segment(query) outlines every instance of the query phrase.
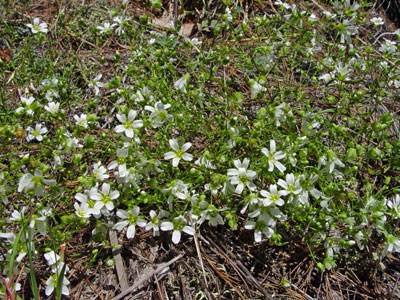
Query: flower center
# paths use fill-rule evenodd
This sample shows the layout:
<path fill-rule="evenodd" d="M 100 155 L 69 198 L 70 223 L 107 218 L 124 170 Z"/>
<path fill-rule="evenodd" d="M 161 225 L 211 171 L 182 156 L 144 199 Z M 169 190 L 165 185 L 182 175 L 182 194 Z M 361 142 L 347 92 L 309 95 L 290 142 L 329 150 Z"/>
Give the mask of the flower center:
<path fill-rule="evenodd" d="M 128 120 L 125 121 L 124 124 L 123 124 L 126 129 L 130 129 L 133 128 L 133 121 L 128 119 Z"/>
<path fill-rule="evenodd" d="M 270 194 L 270 201 L 274 203 L 276 203 L 278 201 L 279 197 L 277 194 Z"/>
<path fill-rule="evenodd" d="M 109 195 L 107 194 L 102 194 L 101 198 L 101 202 L 103 202 L 105 204 L 111 202 L 111 199 Z"/>
<path fill-rule="evenodd" d="M 296 186 L 293 184 L 289 184 L 287 188 L 287 191 L 291 192 L 295 192 L 296 190 Z"/>
<path fill-rule="evenodd" d="M 130 214 L 127 219 L 128 223 L 131 225 L 136 225 L 137 220 L 137 216 Z"/>
<path fill-rule="evenodd" d="M 241 184 L 246 185 L 249 181 L 248 177 L 244 175 L 240 176 L 239 179 L 240 183 L 243 183 Z"/>
<path fill-rule="evenodd" d="M 175 151 L 175 154 L 177 158 L 182 158 L 185 152 L 180 149 L 179 149 Z"/>

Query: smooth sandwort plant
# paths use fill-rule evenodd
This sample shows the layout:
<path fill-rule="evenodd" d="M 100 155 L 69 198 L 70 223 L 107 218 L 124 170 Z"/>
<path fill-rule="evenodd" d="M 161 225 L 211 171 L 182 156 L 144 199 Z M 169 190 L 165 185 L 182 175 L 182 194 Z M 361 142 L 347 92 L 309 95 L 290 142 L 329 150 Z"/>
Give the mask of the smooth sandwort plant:
<path fill-rule="evenodd" d="M 138 17 L 133 14 L 127 1 L 99 15 L 77 7 L 68 19 L 62 10 L 44 20 L 21 14 L 18 25 L 6 19 L 0 22 L 17 33 L 12 40 L 22 48 L 9 62 L 1 60 L 0 114 L 0 192 L 1 210 L 0 233 L 0 262 L 3 280 L 0 292 L 14 300 L 21 296 L 17 273 L 29 274 L 33 298 L 40 299 L 39 290 L 47 296 L 54 294 L 57 299 L 69 294 L 71 267 L 65 249 L 84 228 L 91 228 L 92 246 L 96 250 L 108 245 L 107 231 L 114 228 L 124 239 L 134 240 L 138 231 L 150 231 L 155 237 L 167 233 L 175 245 L 189 240 L 204 226 L 225 226 L 233 230 L 246 228 L 257 243 L 269 243 L 283 246 L 294 239 L 304 244 L 319 269 L 325 272 L 346 261 L 357 262 L 366 259 L 380 264 L 389 253 L 400 252 L 399 226 L 400 208 L 400 144 L 399 103 L 400 71 L 398 66 L 400 31 L 384 32 L 384 19 L 376 17 L 368 18 L 366 1 L 335 1 L 326 12 L 318 5 L 309 10 L 300 5 L 273 0 L 275 13 L 244 13 L 244 9 L 227 1 L 217 5 L 218 12 L 209 23 L 200 24 L 197 39 L 185 36 L 173 28 L 153 29 L 145 16 Z M 64 51 L 53 43 L 60 36 L 73 46 L 78 39 L 95 54 L 89 58 Z M 47 260 L 47 278 L 36 279 L 34 263 Z M 120 49 L 107 58 L 96 52 L 111 45 L 119 45 Z M 151 1 L 156 6 L 162 5 L 160 1 Z"/>

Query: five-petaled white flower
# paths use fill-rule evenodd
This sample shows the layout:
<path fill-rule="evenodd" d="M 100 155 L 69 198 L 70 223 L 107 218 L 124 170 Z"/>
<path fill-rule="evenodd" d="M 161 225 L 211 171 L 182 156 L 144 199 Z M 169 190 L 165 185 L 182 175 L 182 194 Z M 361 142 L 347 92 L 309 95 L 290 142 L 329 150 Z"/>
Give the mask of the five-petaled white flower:
<path fill-rule="evenodd" d="M 186 93 L 186 86 L 188 81 L 190 77 L 190 75 L 188 74 L 186 74 L 183 76 L 174 83 L 174 88 L 183 92 L 184 93 Z"/>
<path fill-rule="evenodd" d="M 277 186 L 278 185 L 272 184 L 269 191 L 263 190 L 260 191 L 260 195 L 264 197 L 264 199 L 262 198 L 260 199 L 262 203 L 262 205 L 266 207 L 269 206 L 274 205 L 281 206 L 285 203 L 284 202 L 280 197 L 286 195 L 286 191 L 278 191 Z"/>
<path fill-rule="evenodd" d="M 110 34 L 113 28 L 114 27 L 118 25 L 116 24 L 110 24 L 109 22 L 105 22 L 103 26 L 98 26 L 96 27 L 100 32 L 102 35 L 103 33 L 108 35 L 109 34 Z"/>
<path fill-rule="evenodd" d="M 145 110 L 151 111 L 150 118 L 152 122 L 152 127 L 156 128 L 161 126 L 165 121 L 171 121 L 173 120 L 173 116 L 169 114 L 168 114 L 166 110 L 172 105 L 168 104 L 163 104 L 162 102 L 159 102 L 155 103 L 154 107 L 150 106 L 144 106 Z"/>
<path fill-rule="evenodd" d="M 52 180 L 46 179 L 43 178 L 43 173 L 39 170 L 35 170 L 34 174 L 28 173 L 24 174 L 20 179 L 18 187 L 18 192 L 27 192 L 33 189 L 35 190 L 35 194 L 39 196 L 43 196 L 44 192 L 44 190 L 43 186 L 46 185 L 52 186 L 56 184 L 56 180 Z"/>
<path fill-rule="evenodd" d="M 88 203 L 86 202 L 81 202 L 80 204 L 76 202 L 75 201 L 74 206 L 76 215 L 80 218 L 88 219 L 91 215 L 91 210 Z"/>
<path fill-rule="evenodd" d="M 135 120 L 135 119 L 137 115 L 137 111 L 133 110 L 130 110 L 128 114 L 128 119 L 125 114 L 117 114 L 118 121 L 119 120 L 122 124 L 118 125 L 114 128 L 117 133 L 121 133 L 124 132 L 127 137 L 129 138 L 133 138 L 134 134 L 134 133 L 133 129 L 143 127 L 143 121 L 141 120 Z"/>
<path fill-rule="evenodd" d="M 79 127 L 80 126 L 84 128 L 87 128 L 88 127 L 87 116 L 87 115 L 82 113 L 80 116 L 76 115 L 73 116 L 76 121 L 76 123 Z"/>
<path fill-rule="evenodd" d="M 379 26 L 384 24 L 384 20 L 382 18 L 378 17 L 375 17 L 370 20 L 375 26 Z"/>
<path fill-rule="evenodd" d="M 137 225 L 141 227 L 145 227 L 148 223 L 143 219 L 139 217 L 140 209 L 137 205 L 132 210 L 128 211 L 126 211 L 119 209 L 117 212 L 117 216 L 123 220 L 115 224 L 113 228 L 119 231 L 120 231 L 127 226 L 128 226 L 127 231 L 127 238 L 130 239 L 134 237 L 135 236 L 136 226 Z"/>
<path fill-rule="evenodd" d="M 101 77 L 102 79 L 102 74 L 98 74 L 94 79 L 90 81 L 89 86 L 89 87 L 94 89 L 95 91 L 95 95 L 97 96 L 101 90 L 98 89 L 104 87 L 104 83 L 100 82 Z"/>
<path fill-rule="evenodd" d="M 180 147 L 177 140 L 175 139 L 171 139 L 170 138 L 169 143 L 171 147 L 174 151 L 168 152 L 164 154 L 164 159 L 168 160 L 172 158 L 172 163 L 173 167 L 177 167 L 179 163 L 180 160 L 182 159 L 186 161 L 191 161 L 194 157 L 190 154 L 185 152 L 193 145 L 189 142 L 184 144 Z"/>
<path fill-rule="evenodd" d="M 119 191 L 115 190 L 116 191 L 110 191 L 110 184 L 106 183 L 103 183 L 101 193 L 99 193 L 97 188 L 93 187 L 90 191 L 89 196 L 90 198 L 97 201 L 101 203 L 101 208 L 105 206 L 108 211 L 110 211 L 114 209 L 114 205 L 113 200 L 117 199 L 120 196 Z"/>
<path fill-rule="evenodd" d="M 28 134 L 29 133 L 26 138 L 28 142 L 34 139 L 35 139 L 40 142 L 41 141 L 43 140 L 43 135 L 47 133 L 48 131 L 46 127 L 41 127 L 43 126 L 39 123 L 35 125 L 35 129 L 31 128 L 30 125 L 27 129 Z"/>
<path fill-rule="evenodd" d="M 262 92 L 267 91 L 267 88 L 261 85 L 265 82 L 262 79 L 258 82 L 253 79 L 251 79 L 249 83 L 251 87 L 251 98 L 254 99 L 257 95 L 258 93 Z"/>
<path fill-rule="evenodd" d="M 181 237 L 181 233 L 182 231 L 188 234 L 193 236 L 195 234 L 195 230 L 193 227 L 186 225 L 187 223 L 186 219 L 182 216 L 181 216 L 174 218 L 172 222 L 167 222 L 169 221 L 162 222 L 160 228 L 164 231 L 168 231 L 173 230 L 172 239 L 172 240 L 174 244 L 178 244 L 180 241 Z"/>
<path fill-rule="evenodd" d="M 300 185 L 299 179 L 295 179 L 295 178 L 294 174 L 290 173 L 291 174 L 286 174 L 286 181 L 282 180 L 284 179 L 279 179 L 277 183 L 277 184 L 283 188 L 284 188 L 284 191 L 280 191 L 285 193 L 286 194 L 281 194 L 285 196 L 290 194 L 297 195 L 301 193 L 302 189 Z"/>
<path fill-rule="evenodd" d="M 60 103 L 56 102 L 49 102 L 47 106 L 44 107 L 46 111 L 47 111 L 52 114 L 54 114 L 58 113 L 60 105 Z"/>
<path fill-rule="evenodd" d="M 48 31 L 48 26 L 46 23 L 42 22 L 41 24 L 39 18 L 34 18 L 33 23 L 31 24 L 26 24 L 26 26 L 30 28 L 32 32 L 33 33 L 35 34 L 40 32 L 45 33 L 49 32 Z"/>
<path fill-rule="evenodd" d="M 62 275 L 56 274 L 51 275 L 47 280 L 46 283 L 46 291 L 45 289 L 46 296 L 50 296 L 53 292 L 58 283 L 58 277 Z M 69 291 L 67 286 L 70 284 L 70 283 L 66 277 L 64 275 L 62 279 L 61 290 L 61 294 L 67 296 L 69 295 Z"/>
<path fill-rule="evenodd" d="M 109 176 L 105 167 L 101 165 L 101 163 L 100 161 L 93 165 L 93 174 L 96 178 L 97 180 L 102 181 L 105 179 L 109 178 Z"/>
<path fill-rule="evenodd" d="M 267 170 L 271 173 L 274 169 L 275 166 L 279 171 L 283 172 L 287 169 L 286 168 L 283 164 L 278 161 L 286 156 L 286 154 L 282 151 L 280 151 L 276 152 L 276 144 L 274 140 L 270 140 L 270 151 L 266 148 L 262 148 L 261 152 L 268 158 L 269 169 Z"/>
<path fill-rule="evenodd" d="M 256 178 L 257 174 L 255 171 L 249 170 L 248 171 L 249 163 L 250 162 L 248 158 L 244 158 L 242 163 L 239 158 L 238 160 L 234 160 L 234 164 L 236 168 L 236 169 L 230 168 L 232 169 L 228 169 L 227 174 L 228 176 L 232 176 L 229 179 L 231 184 L 236 186 L 235 193 L 240 194 L 242 193 L 245 186 L 246 186 L 251 190 L 249 191 L 253 191 L 257 188 L 256 187 L 252 180 Z"/>
<path fill-rule="evenodd" d="M 254 234 L 255 242 L 261 242 L 262 236 L 263 233 L 267 238 L 270 238 L 274 232 L 273 228 L 275 227 L 276 223 L 276 222 L 268 213 L 264 213 L 259 215 L 257 221 L 249 221 L 245 224 L 245 228 L 249 230 L 253 230 L 254 228 Z"/>
<path fill-rule="evenodd" d="M 33 115 L 34 113 L 31 107 L 31 106 L 35 100 L 35 98 L 31 96 L 27 98 L 25 97 L 21 97 L 21 102 L 23 102 L 25 106 L 26 107 L 20 107 L 16 109 L 17 114 L 18 113 L 20 113 L 25 110 L 26 110 L 26 113 L 30 115 Z"/>

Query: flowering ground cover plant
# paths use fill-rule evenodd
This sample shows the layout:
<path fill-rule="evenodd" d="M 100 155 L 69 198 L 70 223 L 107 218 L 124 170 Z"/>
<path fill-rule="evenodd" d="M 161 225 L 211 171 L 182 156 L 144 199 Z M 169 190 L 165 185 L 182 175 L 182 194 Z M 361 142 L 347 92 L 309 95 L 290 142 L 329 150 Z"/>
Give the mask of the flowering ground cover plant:
<path fill-rule="evenodd" d="M 140 292 L 143 298 L 183 297 L 214 298 L 215 293 L 226 299 L 265 299 L 279 293 L 287 298 L 327 299 L 361 297 L 386 299 L 400 297 L 396 284 L 400 247 L 399 231 L 400 205 L 400 56 L 399 46 L 400 34 L 371 1 L 336 1 L 329 5 L 322 1 L 279 1 L 217 1 L 208 5 L 198 3 L 182 4 L 166 27 L 160 26 L 159 17 L 168 15 L 168 6 L 161 1 L 116 1 L 99 1 L 88 6 L 75 2 L 45 9 L 32 1 L 27 5 L 19 3 L 7 4 L 0 22 L 5 34 L 0 39 L 0 48 L 15 48 L 10 61 L 0 60 L 0 141 L 0 236 L 1 296 L 16 299 L 52 297 L 56 299 L 110 298 L 126 290 L 127 281 L 119 274 L 185 253 L 186 257 L 169 275 L 155 274 L 156 280 Z M 198 24 L 190 37 L 181 33 L 189 19 Z M 133 283 L 141 279 L 135 273 L 127 279 Z M 217 258 L 226 264 L 217 267 Z"/>

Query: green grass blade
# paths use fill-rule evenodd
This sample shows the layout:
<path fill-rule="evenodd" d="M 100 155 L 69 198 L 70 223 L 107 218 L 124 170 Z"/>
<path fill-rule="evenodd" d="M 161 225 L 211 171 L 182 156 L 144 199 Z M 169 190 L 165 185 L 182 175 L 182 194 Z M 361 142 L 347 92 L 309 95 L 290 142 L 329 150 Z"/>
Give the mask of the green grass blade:
<path fill-rule="evenodd" d="M 61 299 L 62 295 L 62 287 L 63 279 L 65 271 L 66 265 L 64 262 L 61 270 L 57 277 L 56 295 L 56 299 L 59 300 Z"/>
<path fill-rule="evenodd" d="M 27 245 L 27 249 L 29 261 L 30 269 L 30 283 L 32 292 L 35 300 L 39 300 L 40 299 L 38 289 L 36 278 L 33 266 L 32 257 L 31 240 L 32 242 L 31 230 L 29 230 L 29 239 Z"/>
<path fill-rule="evenodd" d="M 14 242 L 14 244 L 12 250 L 11 257 L 10 255 L 9 268 L 8 276 L 10 279 L 13 273 L 13 269 L 16 253 L 17 255 L 17 249 L 21 236 L 25 229 L 25 227 L 23 227 L 19 232 Z"/>

